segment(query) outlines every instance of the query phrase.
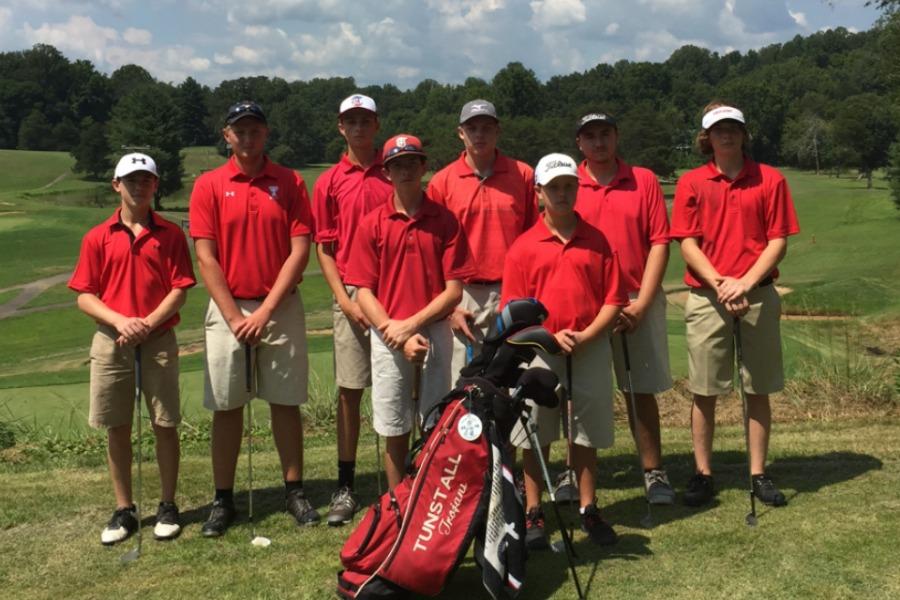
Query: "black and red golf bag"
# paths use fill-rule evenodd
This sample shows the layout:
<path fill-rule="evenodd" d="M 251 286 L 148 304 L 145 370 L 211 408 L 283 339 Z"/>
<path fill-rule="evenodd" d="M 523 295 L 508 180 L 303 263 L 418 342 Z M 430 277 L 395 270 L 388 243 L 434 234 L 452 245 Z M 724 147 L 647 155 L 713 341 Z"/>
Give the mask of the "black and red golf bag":
<path fill-rule="evenodd" d="M 457 386 L 425 418 L 425 431 L 413 447 L 407 475 L 394 489 L 382 495 L 369 510 L 347 540 L 340 554 L 344 569 L 338 575 L 338 594 L 344 598 L 362 599 L 403 598 L 412 593 L 434 597 L 441 592 L 475 540 L 475 558 L 482 569 L 484 586 L 495 600 L 505 593 L 515 598 L 525 578 L 525 532 L 523 503 L 514 482 L 507 442 L 526 395 L 544 404 L 556 401 L 556 379 L 549 371 L 523 373 L 522 364 L 531 361 L 537 349 L 555 345 L 552 335 L 538 325 L 546 316 L 546 309 L 535 300 L 512 301 L 501 316 L 502 333 L 486 341 L 484 351 L 463 372 Z M 512 397 L 508 389 L 518 388 Z"/>

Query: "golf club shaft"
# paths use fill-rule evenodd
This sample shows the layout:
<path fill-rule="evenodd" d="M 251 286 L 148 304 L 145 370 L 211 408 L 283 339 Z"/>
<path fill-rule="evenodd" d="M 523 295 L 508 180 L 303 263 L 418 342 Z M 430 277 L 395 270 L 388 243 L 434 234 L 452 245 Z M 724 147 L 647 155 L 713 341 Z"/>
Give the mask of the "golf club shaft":
<path fill-rule="evenodd" d="M 415 438 L 418 438 L 421 434 L 422 423 L 420 421 L 419 413 L 420 391 L 423 365 L 419 363 L 414 364 L 412 395 L 414 427 Z"/>
<path fill-rule="evenodd" d="M 628 388 L 629 402 L 628 402 L 630 411 L 633 437 L 635 443 L 639 466 L 639 473 L 643 474 L 644 465 L 641 446 L 638 434 L 638 422 L 637 415 L 636 400 L 631 370 L 630 358 L 627 341 L 626 333 L 622 332 L 620 335 L 622 345 L 624 366 L 625 366 L 626 380 Z M 652 518 L 650 501 L 648 497 L 647 501 L 648 515 L 648 520 Z"/>
<path fill-rule="evenodd" d="M 252 434 L 253 420 L 252 397 L 248 397 L 247 402 L 247 417 L 248 463 L 248 521 L 251 526 L 251 541 L 256 538 L 255 524 L 253 518 L 253 474 L 252 461 L 253 447 Z M 248 396 L 252 396 L 252 348 L 249 343 L 245 343 L 245 385 Z"/>
<path fill-rule="evenodd" d="M 750 517 L 755 521 L 756 515 L 755 497 L 753 491 L 753 477 L 750 453 L 749 422 L 749 415 L 747 398 L 744 386 L 742 370 L 743 362 L 740 317 L 734 317 L 734 336 L 736 359 L 736 367 L 742 404 L 743 420 L 749 482 L 749 496 L 751 508 L 750 516 L 748 514 L 748 525 Z"/>
<path fill-rule="evenodd" d="M 135 512 L 138 525 L 136 535 L 136 546 L 124 554 L 120 560 L 124 563 L 129 563 L 140 557 L 142 544 L 141 521 L 142 489 L 142 447 L 141 443 L 142 431 L 142 381 L 141 358 L 141 348 L 138 344 L 134 350 L 134 361 L 133 372 L 135 383 L 135 419 L 136 423 L 135 430 L 136 446 L 135 455 L 137 466 L 137 474 Z"/>
<path fill-rule="evenodd" d="M 576 478 L 573 466 L 574 438 L 573 428 L 574 422 L 573 407 L 573 364 L 572 354 L 566 355 L 567 398 L 566 411 L 567 458 L 566 456 L 567 477 L 569 481 L 570 487 L 574 487 L 580 493 L 580 485 L 576 484 Z M 569 499 L 570 510 L 574 510 L 574 498 L 570 493 L 570 501 Z M 574 537 L 574 521 L 571 525 L 571 537 Z M 579 497 L 579 508 L 581 502 Z"/>

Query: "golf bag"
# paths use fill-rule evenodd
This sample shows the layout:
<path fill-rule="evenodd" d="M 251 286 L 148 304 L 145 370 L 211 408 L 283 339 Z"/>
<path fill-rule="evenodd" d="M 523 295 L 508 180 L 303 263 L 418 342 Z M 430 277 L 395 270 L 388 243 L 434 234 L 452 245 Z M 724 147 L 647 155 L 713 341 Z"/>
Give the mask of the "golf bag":
<path fill-rule="evenodd" d="M 546 311 L 536 300 L 513 301 L 500 317 L 505 319 L 503 332 L 485 341 L 485 350 L 464 372 L 456 387 L 425 418 L 426 427 L 421 438 L 413 446 L 407 476 L 392 490 L 384 494 L 371 506 L 340 552 L 344 570 L 338 573 L 338 594 L 344 598 L 362 599 L 405 598 L 411 593 L 433 596 L 439 594 L 466 554 L 474 539 L 476 560 L 481 567 L 485 587 L 495 600 L 505 592 L 515 598 L 525 578 L 525 531 L 523 503 L 515 485 L 506 442 L 521 411 L 521 399 L 506 393 L 505 388 L 518 387 L 517 391 L 544 398 L 545 404 L 554 401 L 556 382 L 524 375 L 520 365 L 531 361 L 537 348 L 554 343 L 551 335 L 541 327 L 530 327 L 546 318 Z"/>

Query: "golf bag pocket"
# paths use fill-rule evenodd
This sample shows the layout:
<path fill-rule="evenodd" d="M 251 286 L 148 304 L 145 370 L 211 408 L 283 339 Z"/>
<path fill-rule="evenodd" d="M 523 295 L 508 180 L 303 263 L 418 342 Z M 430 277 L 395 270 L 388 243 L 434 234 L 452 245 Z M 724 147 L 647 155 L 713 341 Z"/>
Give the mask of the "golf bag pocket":
<path fill-rule="evenodd" d="M 403 518 L 403 508 L 407 504 L 411 480 L 405 478 L 395 489 L 384 494 L 373 504 L 345 543 L 341 552 L 341 561 L 347 570 L 365 574 L 372 574 L 387 557 L 399 534 Z"/>

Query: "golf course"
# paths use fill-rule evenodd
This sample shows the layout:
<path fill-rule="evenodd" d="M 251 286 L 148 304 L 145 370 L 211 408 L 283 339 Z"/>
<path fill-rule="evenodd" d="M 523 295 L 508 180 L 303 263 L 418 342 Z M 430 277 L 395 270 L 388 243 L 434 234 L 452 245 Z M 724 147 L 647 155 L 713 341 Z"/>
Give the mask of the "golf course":
<path fill-rule="evenodd" d="M 599 454 L 598 504 L 621 538 L 614 548 L 597 548 L 576 528 L 577 571 L 587 598 L 899 598 L 900 576 L 894 560 L 900 527 L 900 217 L 882 173 L 876 172 L 872 189 L 857 177 L 786 169 L 802 232 L 791 238 L 777 285 L 783 304 L 782 330 L 787 388 L 772 398 L 774 422 L 768 470 L 790 500 L 787 508 L 758 507 L 759 526 L 747 527 L 747 470 L 739 397 L 720 398 L 714 462 L 718 495 L 712 504 L 696 510 L 682 505 L 653 507 L 651 529 L 640 524 L 648 509 L 622 399 L 617 400 L 616 446 Z M 119 559 L 134 543 L 101 547 L 98 534 L 114 506 L 106 464 L 106 434 L 88 428 L 88 351 L 95 324 L 75 307 L 75 294 L 65 286 L 86 230 L 110 216 L 118 201 L 108 186 L 72 173 L 73 158 L 65 152 L 0 150 L 0 347 L 0 597 L 21 600 L 44 598 L 328 598 L 334 595 L 340 548 L 352 528 L 299 528 L 283 510 L 283 484 L 264 404 L 256 404 L 254 430 L 254 508 L 257 531 L 273 540 L 269 548 L 252 547 L 246 520 L 246 458 L 240 457 L 236 495 L 240 521 L 223 537 L 212 541 L 199 535 L 213 493 L 209 452 L 210 415 L 203 407 L 203 320 L 209 297 L 201 284 L 189 291 L 177 331 L 181 351 L 182 459 L 177 498 L 185 530 L 177 540 L 161 543 L 150 536 L 160 486 L 148 423 L 142 440 L 144 541 L 140 559 L 124 566 Z M 307 494 L 324 515 L 334 485 L 336 453 L 330 292 L 313 254 L 300 287 L 306 313 L 310 356 L 310 401 L 303 408 L 306 437 L 304 479 Z M 674 243 L 665 279 L 670 357 L 675 387 L 660 398 L 664 462 L 678 492 L 693 472 L 683 308 L 686 292 L 683 261 Z M 532 555 L 521 599 L 576 598 L 564 553 Z M 211 146 L 185 148 L 183 190 L 163 199 L 163 216 L 186 229 L 190 191 L 196 176 L 224 161 Z M 374 435 L 366 415 L 360 442 L 356 489 L 367 505 L 375 499 L 379 484 Z M 475 562 L 467 557 L 442 597 L 486 598 Z M 301 169 L 309 191 L 327 164 Z M 564 444 L 553 449 L 551 471 L 564 464 Z M 561 539 L 551 512 L 547 511 L 551 542 Z M 575 513 L 562 506 L 564 525 L 578 523 Z M 670 208 L 674 183 L 663 185 Z"/>

